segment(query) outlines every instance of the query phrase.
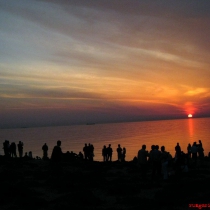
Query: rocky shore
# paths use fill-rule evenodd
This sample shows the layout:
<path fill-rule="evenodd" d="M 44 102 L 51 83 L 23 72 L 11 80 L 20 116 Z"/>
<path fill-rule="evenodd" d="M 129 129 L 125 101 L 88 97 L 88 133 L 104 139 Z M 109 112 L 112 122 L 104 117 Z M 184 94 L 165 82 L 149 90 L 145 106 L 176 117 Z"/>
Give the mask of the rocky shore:
<path fill-rule="evenodd" d="M 17 158 L 5 159 L 2 155 L 0 158 L 0 177 L 1 181 L 0 200 L 0 210 L 18 210 L 22 209 L 39 210 L 47 210 L 76 209 L 90 210 L 127 209 L 131 210 L 138 209 L 172 209 L 198 209 L 198 205 L 210 203 L 210 162 L 207 157 L 202 163 L 198 163 L 197 166 L 189 166 L 189 170 L 187 173 L 181 172 L 170 176 L 167 182 L 162 180 L 151 181 L 151 171 L 148 171 L 148 180 L 142 180 L 139 169 L 134 161 L 128 162 L 93 162 L 76 160 L 72 161 L 63 161 L 59 163 L 53 163 L 49 160 L 36 160 L 34 159 L 28 160 Z M 202 207 L 202 209 L 210 209 L 210 207 Z"/>

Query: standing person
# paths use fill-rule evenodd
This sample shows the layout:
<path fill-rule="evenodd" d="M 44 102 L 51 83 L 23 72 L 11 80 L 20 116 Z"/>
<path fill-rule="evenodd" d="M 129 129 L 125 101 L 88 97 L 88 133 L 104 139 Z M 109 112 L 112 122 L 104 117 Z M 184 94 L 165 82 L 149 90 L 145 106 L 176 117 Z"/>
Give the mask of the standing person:
<path fill-rule="evenodd" d="M 112 150 L 111 145 L 110 143 L 107 149 L 107 161 L 112 161 L 112 157 L 113 149 Z"/>
<path fill-rule="evenodd" d="M 198 146 L 203 147 L 202 144 L 201 140 L 199 140 L 199 142 Z"/>
<path fill-rule="evenodd" d="M 22 158 L 23 156 L 23 142 L 19 141 L 18 146 L 19 157 Z"/>
<path fill-rule="evenodd" d="M 158 178 L 160 178 L 161 174 L 161 166 L 162 168 L 161 161 L 161 152 L 159 151 L 159 147 L 160 146 L 156 145 L 154 146 L 154 150 L 151 151 L 150 155 L 152 167 L 152 179 L 154 180 L 157 173 Z"/>
<path fill-rule="evenodd" d="M 191 148 L 192 155 L 192 159 L 195 164 L 197 161 L 197 146 L 196 142 L 194 142 Z"/>
<path fill-rule="evenodd" d="M 146 145 L 142 145 L 142 149 L 138 151 L 137 157 L 138 163 L 139 166 L 141 171 L 142 177 L 144 179 L 146 178 L 147 168 L 147 162 L 148 164 L 147 158 L 149 155 L 147 150 L 146 152 Z"/>
<path fill-rule="evenodd" d="M 29 151 L 28 156 L 31 160 L 33 158 L 32 153 L 32 151 Z"/>
<path fill-rule="evenodd" d="M 122 155 L 122 161 L 125 161 L 126 152 L 126 148 L 124 147 L 123 146 Z"/>
<path fill-rule="evenodd" d="M 63 155 L 60 145 L 61 147 L 61 141 L 59 140 L 58 139 L 57 144 L 58 145 L 54 146 L 51 157 L 51 160 L 56 161 L 60 161 L 62 159 L 62 155 Z"/>
<path fill-rule="evenodd" d="M 188 158 L 191 158 L 191 147 L 192 147 L 190 143 L 189 142 L 187 149 L 188 154 Z"/>
<path fill-rule="evenodd" d="M 175 147 L 176 155 L 176 159 L 178 159 L 181 155 L 181 148 L 178 142 L 177 145 Z"/>
<path fill-rule="evenodd" d="M 149 165 L 152 165 L 152 154 L 155 149 L 155 145 L 153 145 L 152 144 L 151 149 L 149 153 L 149 156 L 148 161 Z"/>
<path fill-rule="evenodd" d="M 47 159 L 48 157 L 48 147 L 46 143 L 42 146 L 43 154 L 43 159 Z"/>
<path fill-rule="evenodd" d="M 204 151 L 203 146 L 201 140 L 199 140 L 199 144 L 197 146 L 197 150 L 199 159 L 201 159 L 201 161 L 204 157 Z"/>
<path fill-rule="evenodd" d="M 88 159 L 91 161 L 93 161 L 94 153 L 94 146 L 93 145 L 89 143 L 88 148 Z"/>
<path fill-rule="evenodd" d="M 105 144 L 102 150 L 102 154 L 104 163 L 106 160 L 107 162 L 107 156 L 108 150 L 107 152 L 108 148 L 106 148 Z"/>
<path fill-rule="evenodd" d="M 121 144 L 118 144 L 117 153 L 118 162 L 119 161 L 121 161 L 122 155 L 122 149 L 120 145 Z"/>
<path fill-rule="evenodd" d="M 3 148 L 5 156 L 8 157 L 10 156 L 10 150 L 9 152 L 10 148 L 10 145 L 8 140 L 5 140 L 3 143 Z"/>
<path fill-rule="evenodd" d="M 88 158 L 88 149 L 89 151 L 87 144 L 85 142 L 85 146 L 83 147 L 84 157 L 86 161 Z"/>
<path fill-rule="evenodd" d="M 17 157 L 16 152 L 16 146 L 15 142 L 12 142 L 10 146 L 10 153 L 11 157 Z"/>
<path fill-rule="evenodd" d="M 163 175 L 163 179 L 166 180 L 168 179 L 168 167 L 167 169 L 168 165 L 169 157 L 169 153 L 165 151 L 165 147 L 163 145 L 161 148 L 161 159 L 162 169 Z"/>

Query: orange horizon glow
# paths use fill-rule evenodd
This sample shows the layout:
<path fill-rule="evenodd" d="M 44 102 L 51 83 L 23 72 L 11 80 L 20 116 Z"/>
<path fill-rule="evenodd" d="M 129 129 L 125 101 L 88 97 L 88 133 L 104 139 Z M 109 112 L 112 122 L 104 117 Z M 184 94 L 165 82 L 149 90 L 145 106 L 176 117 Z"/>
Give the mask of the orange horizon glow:
<path fill-rule="evenodd" d="M 78 0 L 73 2 L 44 0 L 40 1 L 31 1 L 27 3 L 23 0 L 17 1 L 1 1 L 0 13 L 1 23 L 0 43 L 2 43 L 0 50 L 0 113 L 1 125 L 17 124 L 25 126 L 29 123 L 42 124 L 60 124 L 85 123 L 89 121 L 100 122 L 126 121 L 150 119 L 163 119 L 186 118 L 190 113 L 193 117 L 210 116 L 210 62 L 209 58 L 210 50 L 207 45 L 210 41 L 210 18 L 206 10 L 210 5 L 210 1 L 204 1 L 197 7 L 195 3 L 190 4 L 177 1 L 173 3 L 173 10 L 169 1 L 165 0 L 157 0 L 153 3 L 145 1 L 129 1 L 129 9 L 126 3 L 119 5 L 105 0 L 99 2 Z M 164 1 L 164 10 L 161 8 Z M 39 14 L 43 14 L 41 19 Z"/>

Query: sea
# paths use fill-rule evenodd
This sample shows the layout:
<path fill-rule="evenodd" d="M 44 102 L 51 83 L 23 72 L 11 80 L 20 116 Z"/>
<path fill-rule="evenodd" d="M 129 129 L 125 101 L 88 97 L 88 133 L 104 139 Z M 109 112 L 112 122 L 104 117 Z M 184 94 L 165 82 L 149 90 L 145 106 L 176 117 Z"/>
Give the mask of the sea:
<path fill-rule="evenodd" d="M 4 155 L 3 146 L 3 142 L 8 139 L 10 143 L 15 142 L 16 144 L 20 141 L 22 141 L 24 145 L 24 153 L 27 152 L 32 151 L 33 157 L 42 157 L 43 155 L 42 146 L 46 143 L 49 148 L 48 153 L 50 158 L 54 146 L 56 145 L 57 140 L 61 140 L 62 144 L 61 147 L 63 152 L 72 151 L 77 154 L 81 151 L 82 153 L 85 143 L 94 145 L 94 161 L 102 161 L 102 149 L 104 145 L 108 147 L 109 143 L 113 149 L 113 161 L 117 160 L 117 154 L 116 150 L 119 144 L 126 149 L 126 154 L 125 161 L 132 161 L 144 143 L 147 146 L 146 150 L 150 151 L 152 145 L 165 146 L 166 150 L 173 156 L 175 155 L 175 147 L 177 143 L 179 143 L 183 152 L 187 152 L 187 147 L 189 143 L 198 142 L 199 139 L 203 142 L 204 153 L 206 157 L 210 151 L 210 118 L 188 118 L 186 119 L 165 120 L 115 123 L 100 124 L 78 125 L 45 127 L 18 128 L 0 129 L 0 143 L 3 147 L 0 147 L 0 155 Z"/>

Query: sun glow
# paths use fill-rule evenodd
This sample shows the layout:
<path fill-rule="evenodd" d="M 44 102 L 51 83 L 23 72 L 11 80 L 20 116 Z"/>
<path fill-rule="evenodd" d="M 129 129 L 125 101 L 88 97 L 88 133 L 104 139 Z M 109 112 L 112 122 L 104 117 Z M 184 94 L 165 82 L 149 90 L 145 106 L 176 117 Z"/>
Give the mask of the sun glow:
<path fill-rule="evenodd" d="M 188 118 L 192 118 L 192 114 L 188 114 Z"/>

